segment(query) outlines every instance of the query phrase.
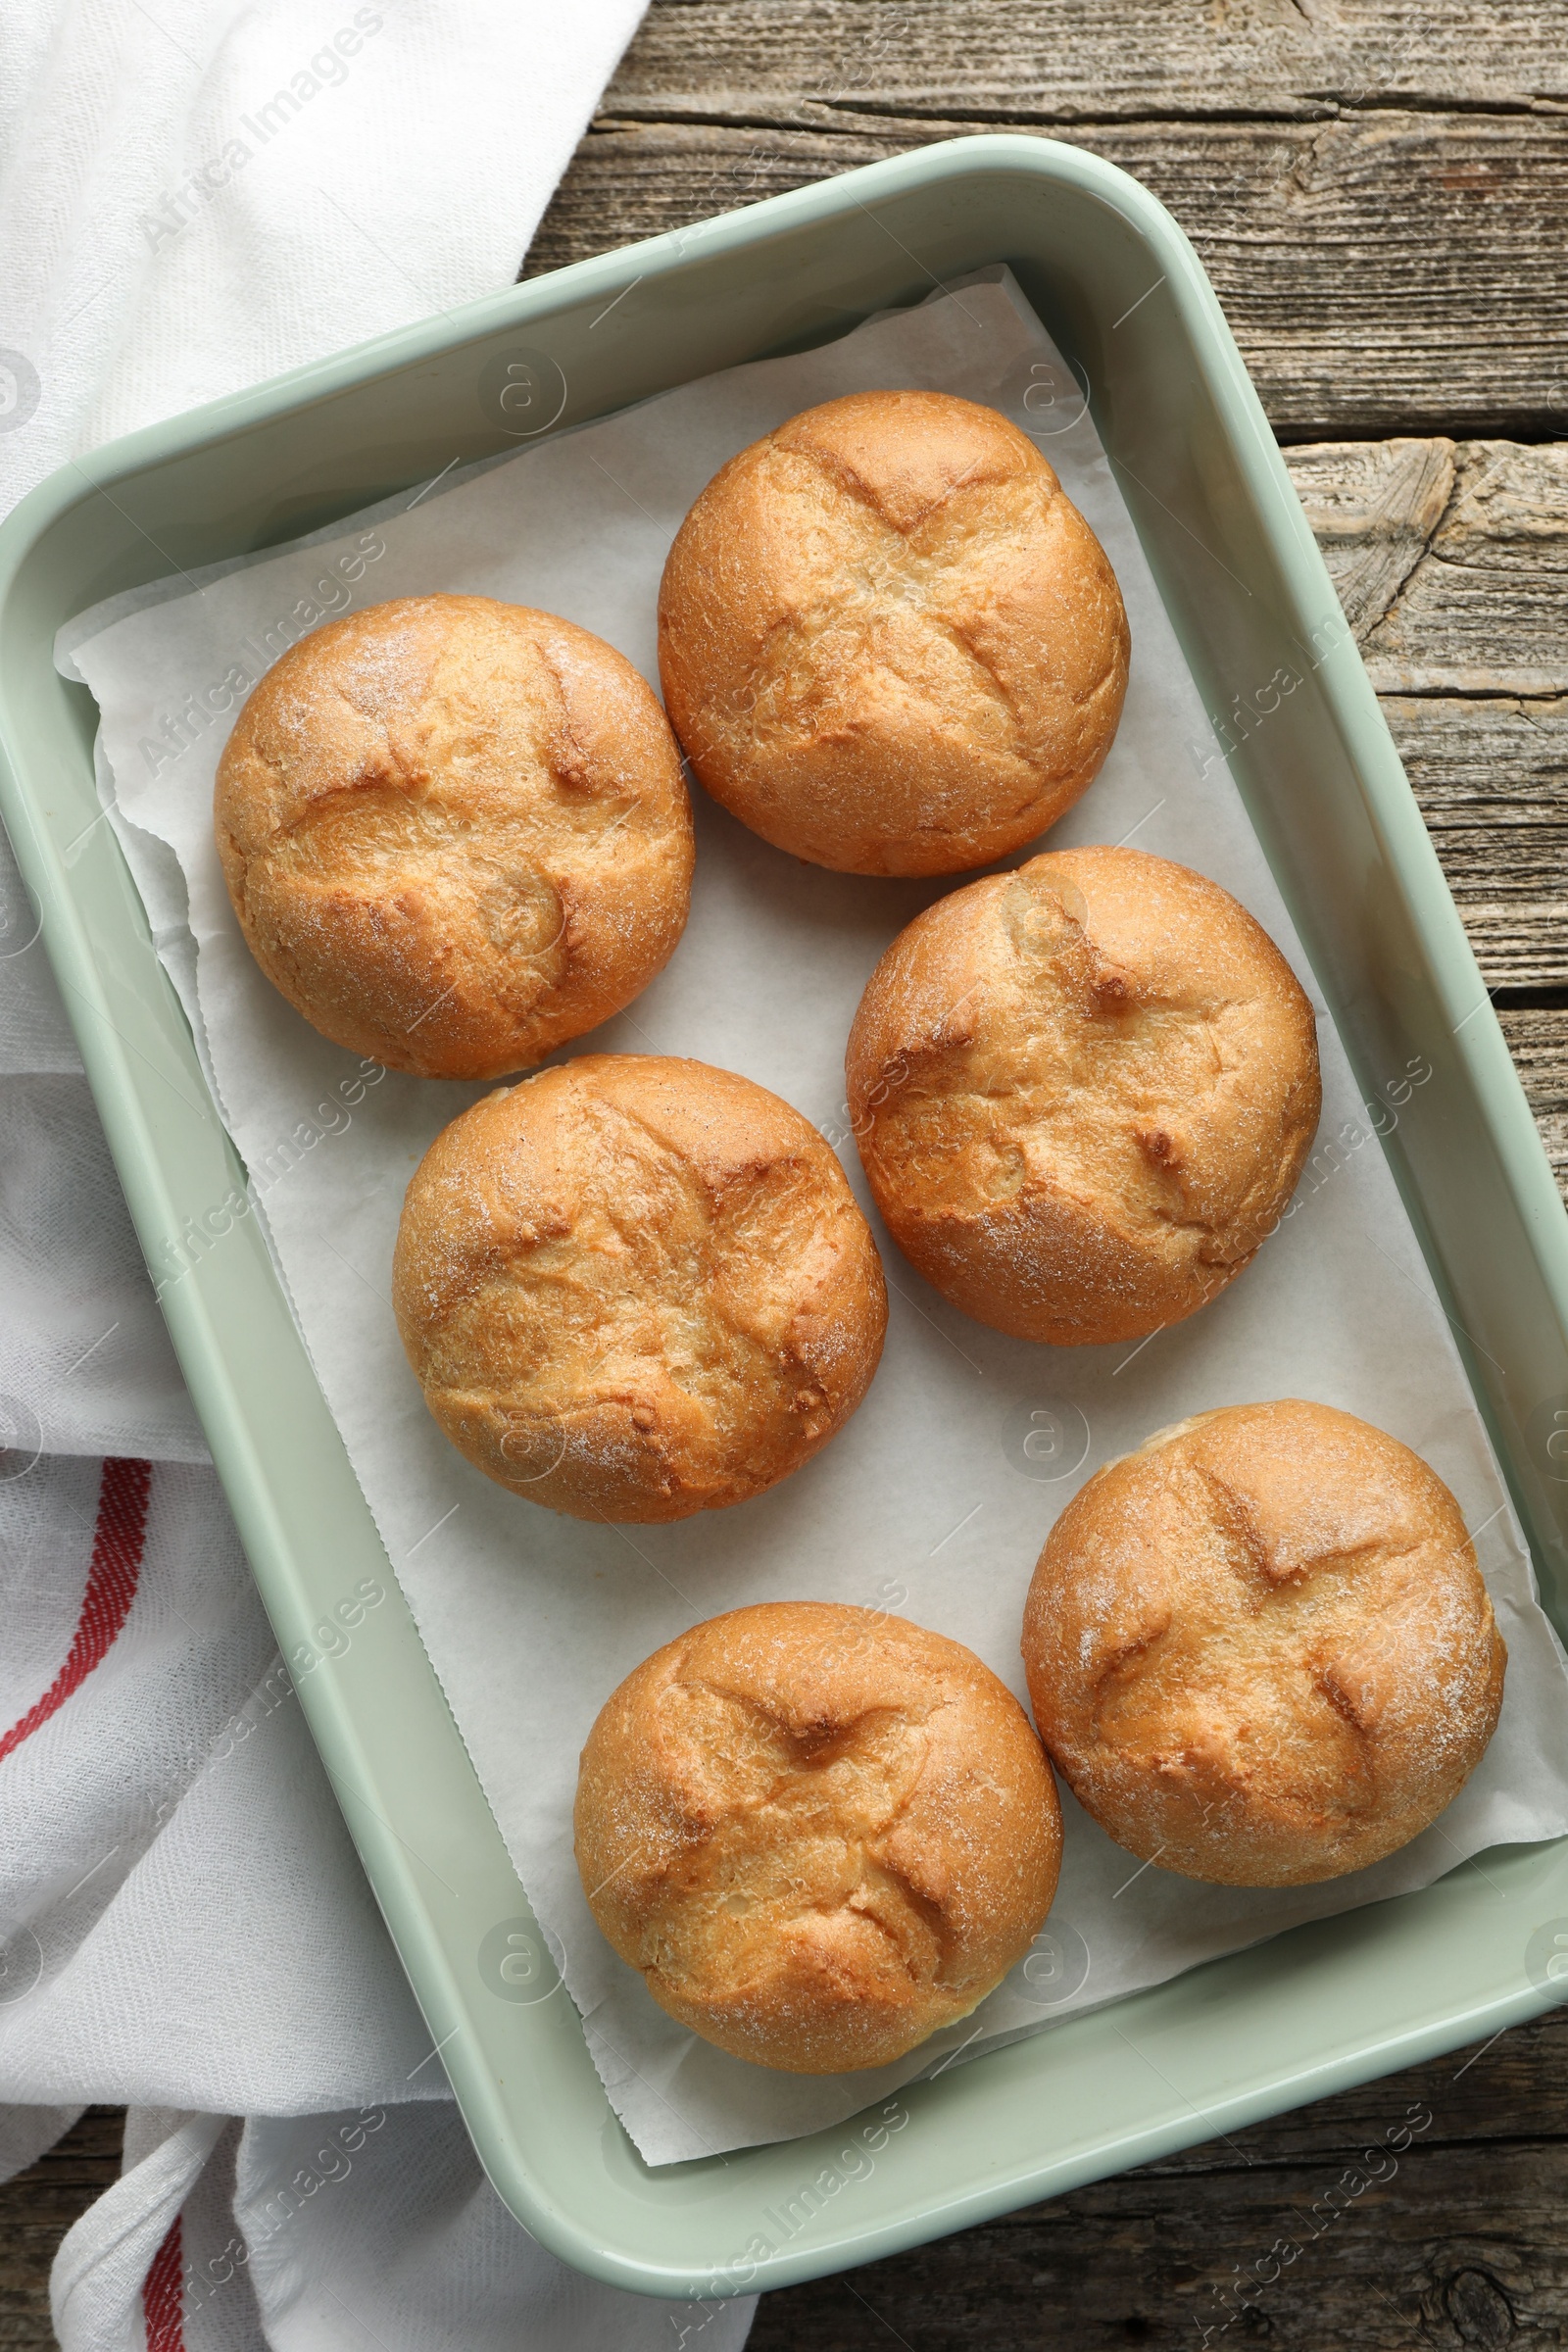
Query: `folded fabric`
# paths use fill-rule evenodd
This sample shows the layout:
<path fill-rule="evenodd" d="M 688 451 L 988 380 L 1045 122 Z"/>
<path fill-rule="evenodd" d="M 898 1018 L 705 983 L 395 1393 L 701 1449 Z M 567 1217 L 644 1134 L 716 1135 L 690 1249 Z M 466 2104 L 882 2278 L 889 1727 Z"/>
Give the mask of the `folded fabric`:
<path fill-rule="evenodd" d="M 127 2119 L 125 2175 L 67 2235 L 52 2279 L 53 2320 L 64 2352 L 740 2352 L 757 2299 L 714 2305 L 671 2304 L 600 2286 L 551 2258 L 514 2222 L 484 2179 L 450 2101 L 418 2106 L 364 2106 L 293 2119 L 240 2121 L 133 2108 Z"/>

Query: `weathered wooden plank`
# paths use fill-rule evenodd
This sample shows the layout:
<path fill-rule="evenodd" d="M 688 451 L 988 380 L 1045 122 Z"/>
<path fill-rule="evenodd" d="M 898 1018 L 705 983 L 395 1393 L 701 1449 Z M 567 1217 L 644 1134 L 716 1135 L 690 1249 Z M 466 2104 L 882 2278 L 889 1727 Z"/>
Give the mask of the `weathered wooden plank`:
<path fill-rule="evenodd" d="M 1553 696 L 1568 692 L 1568 443 L 1524 447 L 1504 441 L 1455 443 L 1439 439 L 1317 444 L 1287 452 L 1287 464 L 1380 693 Z"/>
<path fill-rule="evenodd" d="M 1568 1008 L 1548 1010 L 1502 1007 L 1498 1017 L 1561 1191 L 1568 1201 Z"/>
<path fill-rule="evenodd" d="M 1367 633 L 1384 617 L 1446 514 L 1454 484 L 1454 444 L 1446 438 L 1396 438 L 1383 441 L 1311 445 L 1290 451 L 1287 460 L 1293 481 L 1322 551 L 1348 619 L 1363 647 Z"/>
<path fill-rule="evenodd" d="M 1568 426 L 1568 117 L 1368 112 L 1317 123 L 1234 122 L 1083 124 L 1077 140 L 1130 171 L 1166 202 L 1199 246 L 1277 433 L 1291 441 L 1415 431 L 1540 435 Z M 533 272 L 975 126 L 943 119 L 873 118 L 862 112 L 837 131 L 633 122 L 607 113 L 582 145 L 540 229 L 526 267 Z"/>
<path fill-rule="evenodd" d="M 1568 702 L 1385 697 L 1382 704 L 1490 988 L 1568 986 Z"/>
<path fill-rule="evenodd" d="M 55 2344 L 48 2305 L 48 2274 L 58 2243 L 72 2224 L 119 2176 L 123 2110 L 90 2107 L 61 2142 L 30 2169 L 0 2186 L 0 2344 L 24 2352 L 42 2352 Z"/>
<path fill-rule="evenodd" d="M 1428 2148 L 1418 2141 L 1406 2152 L 1373 2151 L 1374 2173 L 1398 2164 L 1391 2182 L 1373 2179 L 1354 2161 L 1190 2179 L 1179 2195 L 1133 2179 L 1062 2199 L 1057 2206 L 765 2300 L 751 2339 L 752 2352 L 862 2352 L 893 2339 L 920 2352 L 1112 2352 L 1133 2343 L 1167 2352 L 1265 2341 L 1280 2352 L 1408 2352 L 1411 2345 L 1556 2347 L 1568 2313 L 1568 2268 L 1559 2224 L 1568 2181 L 1568 2151 L 1532 2142 L 1489 2151 L 1483 2171 L 1468 2146 Z"/>
<path fill-rule="evenodd" d="M 1568 2242 L 1560 2224 L 1568 2182 L 1568 2027 L 1560 2015 L 1477 2052 L 1461 2053 L 1195 2150 L 1177 2166 L 1145 2169 L 850 2275 L 763 2298 L 751 2352 L 860 2352 L 896 2340 L 927 2352 L 983 2344 L 988 2352 L 1112 2352 L 1133 2343 L 1174 2352 L 1265 2340 L 1283 2352 L 1403 2352 L 1409 2345 L 1547 2347 L 1568 2335 Z"/>
<path fill-rule="evenodd" d="M 1568 448 L 1439 440 L 1314 446 L 1288 453 L 1292 474 L 1360 644 L 1489 984 L 1492 988 L 1568 986 Z"/>
<path fill-rule="evenodd" d="M 1384 616 L 1365 636 L 1364 649 L 1373 682 L 1381 692 L 1506 693 L 1560 696 L 1568 692 L 1568 445 L 1519 448 L 1505 442 L 1460 445 L 1448 508 Z"/>
<path fill-rule="evenodd" d="M 1456 0 L 1436 11 L 1427 0 L 985 0 L 985 6 L 955 7 L 950 0 L 811 0 L 785 8 L 770 0 L 656 0 L 613 81 L 605 109 L 627 118 L 817 125 L 831 113 L 890 112 L 958 121 L 1040 122 L 1255 115 L 1313 119 L 1337 108 L 1404 103 L 1525 112 L 1568 100 L 1568 68 L 1558 13 L 1543 0 Z"/>

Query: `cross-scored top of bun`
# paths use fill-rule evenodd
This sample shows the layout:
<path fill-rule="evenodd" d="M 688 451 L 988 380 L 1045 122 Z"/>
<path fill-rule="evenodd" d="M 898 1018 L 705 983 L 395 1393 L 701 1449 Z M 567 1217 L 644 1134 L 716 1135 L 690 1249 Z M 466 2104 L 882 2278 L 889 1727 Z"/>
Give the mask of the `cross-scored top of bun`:
<path fill-rule="evenodd" d="M 1286 960 L 1252 917 L 1219 886 L 1187 868 L 1128 848 L 1091 848 L 1043 855 L 1014 871 L 973 882 L 928 908 L 902 932 L 873 972 L 852 1030 L 846 1063 L 850 1112 L 869 1182 L 898 1244 L 938 1290 L 980 1320 L 1012 1334 L 1062 1346 L 1132 1340 L 1193 1312 L 1242 1270 L 1279 1221 L 1317 1127 L 1320 1088 L 1313 1009 Z"/>
<path fill-rule="evenodd" d="M 576 1810 L 578 1869 L 600 1927 L 668 2012 L 731 2053 L 791 2072 L 825 2073 L 885 2064 L 972 2009 L 1029 1945 L 1052 1900 L 1060 1855 L 1059 1806 L 1042 1751 L 1011 1694 L 968 1649 L 895 1617 L 832 1603 L 760 1603 L 700 1625 L 645 1661 L 608 1700 L 584 1748 Z"/>
<path fill-rule="evenodd" d="M 666 708 L 702 784 L 748 825 L 787 852 L 839 870 L 891 875 L 952 872 L 983 863 L 1034 838 L 1087 789 L 1115 733 L 1126 686 L 1129 639 L 1119 588 L 1102 550 L 1033 442 L 996 410 L 940 393 L 902 391 L 858 393 L 805 412 L 729 462 L 696 502 L 670 552 L 660 596 L 660 659 Z"/>
<path fill-rule="evenodd" d="M 758 1495 L 818 1451 L 859 1403 L 880 1357 L 887 1299 L 876 1246 L 834 1153 L 800 1112 L 742 1076 L 679 1057 L 585 1054 L 476 1103 L 438 1136 L 411 1182 L 394 1255 L 392 1296 L 407 1349 L 433 1416 L 469 1460 L 528 1499 L 586 1518 L 664 1522 Z"/>
<path fill-rule="evenodd" d="M 1346 1412 L 1288 1400 L 1203 1413 L 1155 1436 L 1092 1478 L 1053 1528 L 1029 1592 L 1022 1644 L 1037 1725 L 1085 1808 L 1130 1850 L 1199 1879 L 1238 1885 L 1303 1885 L 1366 1866 L 1407 1842 L 1448 1803 L 1480 1759 L 1498 1718 L 1506 1654 L 1459 1509 L 1447 1488 L 1410 1448 Z"/>
<path fill-rule="evenodd" d="M 281 658 L 247 702 L 220 761 L 214 817 L 226 882 L 249 946 L 272 983 L 326 1036 L 389 1066 L 430 1076 L 494 1078 L 526 1066 L 625 1004 L 665 962 L 684 928 L 693 861 L 690 813 L 676 749 L 657 701 L 630 663 L 602 640 L 556 616 L 481 598 L 441 595 L 378 606 L 319 628 Z"/>

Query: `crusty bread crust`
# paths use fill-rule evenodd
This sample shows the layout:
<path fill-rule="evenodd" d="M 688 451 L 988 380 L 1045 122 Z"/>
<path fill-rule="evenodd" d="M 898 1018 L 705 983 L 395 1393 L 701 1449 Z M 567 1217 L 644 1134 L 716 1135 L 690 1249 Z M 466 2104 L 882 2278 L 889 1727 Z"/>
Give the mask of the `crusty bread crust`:
<path fill-rule="evenodd" d="M 220 760 L 215 803 L 216 836 L 230 896 L 251 953 L 292 1005 L 332 1041 L 401 1071 L 446 1078 L 495 1078 L 528 1066 L 627 1004 L 666 962 L 685 926 L 694 858 L 690 809 L 676 748 L 656 697 L 617 651 L 567 620 L 484 598 L 439 595 L 390 602 L 322 626 L 285 654 L 249 697 Z"/>
<path fill-rule="evenodd" d="M 887 2064 L 974 2008 L 1029 1947 L 1054 1895 L 1061 1848 L 1060 1810 L 1049 1765 L 1016 1700 L 969 1649 L 896 1617 L 842 1605 L 785 1601 L 744 1608 L 700 1625 L 649 1657 L 607 1701 L 583 1749 L 575 1813 L 578 1869 L 598 1925 L 669 2014 L 722 2049 L 771 2068 L 817 2075 Z"/>
<path fill-rule="evenodd" d="M 1130 1341 L 1188 1316 L 1236 1277 L 1279 1221 L 1308 1152 L 1322 1102 L 1313 1012 L 1302 988 L 1260 925 L 1217 885 L 1180 865 L 1129 849 L 1087 848 L 1043 855 L 1012 872 L 978 880 L 938 902 L 901 932 L 873 972 L 853 1026 L 846 1062 L 851 1118 L 875 1200 L 898 1245 L 932 1285 L 976 1319 L 1010 1334 L 1061 1346 Z"/>
<path fill-rule="evenodd" d="M 1046 1544 L 1027 1599 L 1022 1647 L 1035 1718 L 1048 1748 L 1083 1806 L 1131 1852 L 1196 1879 L 1230 1885 L 1302 1886 L 1363 1868 L 1401 1847 L 1441 1814 L 1481 1760 L 1498 1720 L 1507 1656 L 1457 1503 L 1438 1476 L 1409 1448 L 1347 1412 L 1288 1399 L 1197 1415 L 1097 1472 L 1062 1514 Z"/>
<path fill-rule="evenodd" d="M 669 1522 L 757 1495 L 809 1459 L 851 1416 L 873 1377 L 886 1330 L 886 1289 L 875 1245 L 835 1154 L 788 1103 L 742 1077 L 690 1059 L 585 1054 L 478 1102 L 436 1137 L 409 1187 L 394 1256 L 393 1300 L 405 1346 L 432 1414 L 455 1446 L 491 1478 L 548 1508 L 612 1521 Z"/>
<path fill-rule="evenodd" d="M 742 821 L 782 850 L 837 870 L 892 875 L 941 874 L 977 866 L 1030 842 L 1079 798 L 1101 766 L 1120 720 L 1130 641 L 1120 591 L 1105 554 L 1030 438 L 993 409 L 935 392 L 873 390 L 808 410 L 726 464 L 693 506 L 669 553 L 660 595 L 660 662 L 666 709 L 701 783 Z"/>

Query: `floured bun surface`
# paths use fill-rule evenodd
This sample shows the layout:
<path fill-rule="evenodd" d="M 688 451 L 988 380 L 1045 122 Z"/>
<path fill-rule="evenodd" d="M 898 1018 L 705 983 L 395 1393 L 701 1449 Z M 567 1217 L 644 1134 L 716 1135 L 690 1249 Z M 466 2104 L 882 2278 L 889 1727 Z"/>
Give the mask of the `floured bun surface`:
<path fill-rule="evenodd" d="M 587 1520 L 667 1522 L 756 1496 L 809 1459 L 853 1414 L 874 1375 L 886 1329 L 886 1291 L 875 1244 L 834 1153 L 799 1112 L 750 1080 L 691 1059 L 586 1054 L 481 1101 L 438 1135 L 409 1185 L 394 1257 L 393 1300 L 405 1347 L 432 1415 L 455 1446 L 486 1474 L 529 1499 Z"/>
<path fill-rule="evenodd" d="M 669 553 L 660 595 L 660 663 L 666 707 L 700 782 L 743 822 L 779 848 L 835 870 L 887 875 L 941 874 L 980 865 L 1030 842 L 1079 798 L 1101 766 L 1118 725 L 1128 674 L 1129 635 L 1120 590 L 1102 548 L 1031 440 L 995 410 L 940 392 L 871 390 L 808 410 L 728 462 L 694 504 Z"/>
<path fill-rule="evenodd" d="M 972 883 L 929 907 L 899 935 L 871 976 L 852 1030 L 847 1059 L 848 1102 L 862 1160 L 879 1207 L 901 1249 L 933 1286 L 976 1319 L 1014 1336 L 1065 1346 L 1136 1339 L 1191 1314 L 1239 1274 L 1278 1222 L 1311 1145 L 1321 1099 L 1313 1008 L 1287 962 L 1259 925 L 1220 887 L 1185 867 L 1130 849 L 1085 848 L 1041 856 L 1016 870 Z"/>
<path fill-rule="evenodd" d="M 285 654 L 248 699 L 219 763 L 214 819 L 226 884 L 249 947 L 272 984 L 325 1037 L 393 1068 L 431 1077 L 486 1079 L 526 1067 L 626 1005 L 667 961 L 685 926 L 694 859 L 690 810 L 676 747 L 656 698 L 629 662 L 608 644 L 563 618 L 478 597 L 438 595 L 389 603 L 324 625 Z"/>
<path fill-rule="evenodd" d="M 1405 1446 L 1348 1413 L 1300 1400 L 1223 1408 L 1160 1432 L 1091 1478 L 1053 1528 L 1029 1590 L 1022 1645 L 1035 1718 L 1048 1748 L 1085 1809 L 1129 1851 L 1195 1879 L 1246 1886 L 1305 1885 L 1366 1867 L 1405 1844 L 1443 1812 L 1482 1758 L 1499 1718 L 1506 1654 L 1456 1500 L 1436 1474 Z"/>
<path fill-rule="evenodd" d="M 595 1919 L 618 1954 L 641 1972 L 659 2005 L 710 2043 L 757 2064 L 808 2075 L 887 2065 L 973 2009 L 1028 1948 L 1054 1896 L 1062 1842 L 1059 1805 L 1049 1765 L 1016 1700 L 972 1651 L 895 1616 L 838 1604 L 784 1602 L 747 1607 L 701 1624 L 650 1657 L 612 1694 L 582 1751 L 575 1815 L 577 1864 Z"/>

